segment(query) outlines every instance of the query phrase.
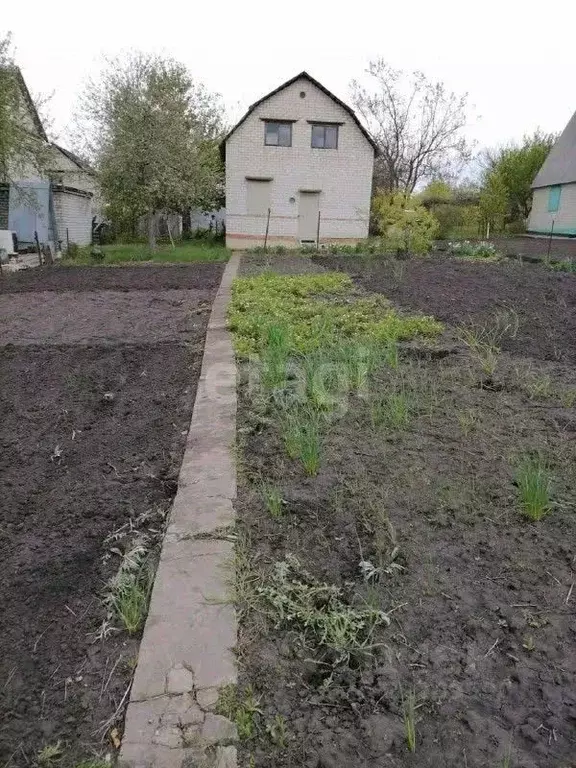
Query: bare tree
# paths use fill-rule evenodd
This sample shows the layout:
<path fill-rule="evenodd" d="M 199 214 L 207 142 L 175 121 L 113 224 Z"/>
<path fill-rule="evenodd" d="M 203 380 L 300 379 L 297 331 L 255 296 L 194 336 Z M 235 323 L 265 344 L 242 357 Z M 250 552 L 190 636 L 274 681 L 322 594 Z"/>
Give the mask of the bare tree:
<path fill-rule="evenodd" d="M 467 121 L 467 94 L 459 95 L 448 91 L 443 83 L 430 81 L 421 71 L 407 74 L 390 66 L 382 58 L 370 63 L 366 71 L 374 87 L 371 91 L 355 80 L 351 83 L 353 104 L 378 144 L 380 152 L 375 165 L 375 186 L 387 192 L 400 192 L 411 194 L 419 183 L 436 178 L 450 178 L 457 174 L 470 157 L 470 147 L 462 134 Z"/>

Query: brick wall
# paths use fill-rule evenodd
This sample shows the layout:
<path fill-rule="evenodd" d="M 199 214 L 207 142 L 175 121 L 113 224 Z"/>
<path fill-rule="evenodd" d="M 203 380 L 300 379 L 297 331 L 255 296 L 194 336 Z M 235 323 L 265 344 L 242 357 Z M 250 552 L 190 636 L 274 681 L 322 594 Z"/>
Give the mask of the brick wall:
<path fill-rule="evenodd" d="M 69 242 L 81 245 L 89 245 L 91 241 L 92 203 L 91 198 L 65 191 L 54 190 L 54 204 L 58 237 L 62 242 L 62 247 L 66 249 L 66 230 L 68 227 Z"/>
<path fill-rule="evenodd" d="M 247 215 L 247 177 L 272 177 L 270 199 L 271 214 L 269 236 L 272 241 L 294 246 L 298 244 L 298 217 L 299 189 L 320 190 L 321 240 L 355 241 L 367 237 L 368 229 L 374 153 L 371 145 L 347 112 L 308 80 L 300 79 L 259 105 L 229 139 L 226 148 L 226 214 L 227 244 L 234 249 L 262 244 L 266 226 L 266 215 L 252 216 Z M 264 123 L 262 118 L 292 120 L 292 147 L 265 146 L 264 141 Z M 311 147 L 311 125 L 308 120 L 332 122 L 340 122 L 337 149 L 317 149 Z"/>

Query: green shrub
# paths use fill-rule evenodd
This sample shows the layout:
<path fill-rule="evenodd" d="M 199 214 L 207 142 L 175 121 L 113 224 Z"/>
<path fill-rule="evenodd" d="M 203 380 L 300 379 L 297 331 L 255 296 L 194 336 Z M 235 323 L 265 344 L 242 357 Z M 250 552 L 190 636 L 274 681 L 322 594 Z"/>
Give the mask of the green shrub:
<path fill-rule="evenodd" d="M 377 193 L 372 199 L 372 220 L 373 226 L 382 238 L 381 245 L 383 251 L 393 253 L 408 253 L 425 254 L 431 250 L 433 242 L 438 235 L 439 225 L 435 217 L 422 205 L 415 199 L 400 193 L 392 194 Z"/>
<path fill-rule="evenodd" d="M 76 259 L 80 253 L 80 249 L 77 243 L 71 242 L 67 245 L 66 254 L 67 258 L 72 259 Z"/>

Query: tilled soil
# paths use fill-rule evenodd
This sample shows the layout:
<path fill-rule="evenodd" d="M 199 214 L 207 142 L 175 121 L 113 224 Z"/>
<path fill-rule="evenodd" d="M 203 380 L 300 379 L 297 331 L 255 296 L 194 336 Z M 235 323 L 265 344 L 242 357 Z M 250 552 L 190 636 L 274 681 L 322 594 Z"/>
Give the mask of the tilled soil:
<path fill-rule="evenodd" d="M 497 237 L 490 239 L 502 253 L 516 256 L 532 258 L 541 258 L 548 257 L 562 259 L 576 259 L 576 238 L 554 238 L 550 239 L 545 237 L 523 236 L 525 237 L 499 238 Z"/>
<path fill-rule="evenodd" d="M 114 717 L 129 684 L 137 656 L 139 638 L 117 630 L 104 641 L 96 638 L 105 613 L 100 599 L 106 582 L 118 569 L 119 556 L 105 539 L 118 528 L 149 510 L 167 511 L 175 490 L 199 373 L 209 306 L 218 285 L 222 266 L 198 276 L 195 266 L 177 270 L 192 290 L 142 289 L 147 268 L 107 269 L 65 270 L 75 293 L 46 291 L 41 273 L 28 275 L 28 318 L 20 295 L 1 296 L 4 327 L 0 352 L 1 424 L 0 469 L 0 766 L 34 766 L 39 749 L 60 743 L 59 766 L 76 766 L 82 759 L 114 752 L 114 736 L 121 736 L 122 707 Z M 104 272 L 121 274 L 120 283 L 129 290 L 131 272 L 138 290 L 124 295 L 135 302 L 119 303 L 117 291 L 91 291 L 83 304 L 77 286 L 87 290 L 91 275 L 98 284 Z M 33 339 L 34 313 L 38 313 L 38 343 Z M 57 272 L 45 272 L 48 285 Z"/>
<path fill-rule="evenodd" d="M 207 288 L 219 282 L 223 270 L 222 263 L 198 263 L 193 265 L 152 265 L 91 267 L 57 266 L 30 269 L 8 274 L 4 273 L 0 278 L 0 293 L 34 292 L 39 291 L 62 291 L 137 290 L 200 289 Z"/>
<path fill-rule="evenodd" d="M 287 457 L 275 425 L 242 387 L 239 428 L 244 456 L 238 504 L 240 531 L 252 551 L 252 567 L 264 574 L 290 553 L 318 580 L 340 586 L 351 604 L 388 610 L 392 624 L 374 632 L 372 654 L 351 656 L 350 662 L 333 666 L 333 660 L 302 642 L 301 631 L 275 628 L 257 612 L 243 617 L 240 641 L 241 689 L 252 686 L 258 709 L 255 734 L 244 742 L 244 763 L 269 768 L 408 768 L 521 766 L 525 768 L 567 768 L 576 765 L 576 662 L 575 658 L 576 510 L 576 370 L 565 361 L 539 361 L 546 348 L 541 336 L 502 355 L 490 382 L 449 329 L 434 349 L 412 343 L 403 347 L 398 369 L 381 368 L 367 397 L 352 396 L 324 435 L 321 470 L 315 478 L 306 477 L 300 465 Z M 478 299 L 480 268 L 488 268 L 492 289 L 499 284 L 492 266 L 407 263 L 400 288 L 385 291 L 386 277 L 354 270 L 357 280 L 431 314 L 451 295 L 444 282 L 457 279 L 463 298 L 461 309 L 453 293 L 449 308 L 451 322 L 464 322 L 472 308 L 490 310 L 488 290 Z M 531 523 L 521 514 L 514 472 L 522 456 L 539 454 L 547 460 L 552 477 L 553 510 L 541 522 Z M 370 397 L 393 390 L 408 392 L 411 414 L 406 428 L 374 427 L 370 419 Z M 284 501 L 282 518 L 272 518 L 267 511 L 261 492 L 262 481 L 277 485 Z M 416 700 L 416 749 L 410 753 L 405 739 L 404 704 L 413 692 Z M 546 288 L 547 306 L 561 306 L 560 296 L 574 295 L 563 279 L 552 279 Z M 502 284 L 509 273 L 519 294 L 524 274 L 530 291 L 537 275 L 500 271 Z M 380 571 L 370 582 L 362 578 L 359 561 L 371 561 Z M 524 297 L 502 285 L 502 296 L 535 311 Z M 566 358 L 571 348 L 567 336 L 562 336 Z"/>
<path fill-rule="evenodd" d="M 510 262 L 484 262 L 436 258 L 411 259 L 404 261 L 389 259 L 376 259 L 363 266 L 361 262 L 353 257 L 321 257 L 316 261 L 327 268 L 346 271 L 366 290 L 381 293 L 403 307 L 429 314 L 454 325 L 472 322 L 477 326 L 490 326 L 500 316 L 511 311 L 517 314 L 518 328 L 516 334 L 502 339 L 502 348 L 515 355 L 528 356 L 541 360 L 560 361 L 576 364 L 576 276 L 572 274 L 552 272 L 539 265 Z"/>

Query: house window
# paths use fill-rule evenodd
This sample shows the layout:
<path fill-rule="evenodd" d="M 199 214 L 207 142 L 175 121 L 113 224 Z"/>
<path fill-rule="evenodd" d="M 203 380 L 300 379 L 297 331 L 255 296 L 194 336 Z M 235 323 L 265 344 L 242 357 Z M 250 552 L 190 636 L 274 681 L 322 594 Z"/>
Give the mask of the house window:
<path fill-rule="evenodd" d="M 561 185 L 557 185 L 549 187 L 548 206 L 548 211 L 553 213 L 558 211 L 560 207 L 561 196 L 561 192 L 562 188 Z"/>
<path fill-rule="evenodd" d="M 312 124 L 311 143 L 311 147 L 316 148 L 337 149 L 338 145 L 338 125 L 324 124 Z"/>
<path fill-rule="evenodd" d="M 247 190 L 246 211 L 248 215 L 255 216 L 266 216 L 270 205 L 270 193 L 271 185 L 269 180 L 247 179 Z"/>
<path fill-rule="evenodd" d="M 292 122 L 267 122 L 265 124 L 265 145 L 273 146 L 292 147 Z"/>

